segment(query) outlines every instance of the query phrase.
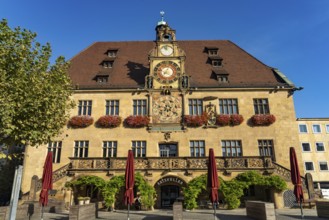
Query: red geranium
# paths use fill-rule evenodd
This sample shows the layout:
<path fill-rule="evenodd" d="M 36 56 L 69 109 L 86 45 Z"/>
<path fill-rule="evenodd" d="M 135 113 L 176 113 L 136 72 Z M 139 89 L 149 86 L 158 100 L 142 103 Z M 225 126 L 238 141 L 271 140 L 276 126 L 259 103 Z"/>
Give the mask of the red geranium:
<path fill-rule="evenodd" d="M 258 126 L 267 126 L 273 124 L 276 120 L 275 116 L 270 114 L 256 114 L 251 117 L 251 122 L 252 120 L 253 125 Z"/>
<path fill-rule="evenodd" d="M 94 121 L 92 117 L 88 115 L 80 115 L 78 116 L 74 116 L 69 120 L 68 125 L 72 127 L 73 128 L 84 128 L 90 126 Z"/>
<path fill-rule="evenodd" d="M 243 122 L 244 119 L 242 115 L 237 114 L 233 114 L 231 115 L 230 116 L 230 123 L 232 126 L 239 125 Z"/>
<path fill-rule="evenodd" d="M 112 115 L 104 115 L 106 116 L 102 116 L 97 120 L 96 124 L 100 127 L 105 128 L 111 128 L 118 127 L 121 123 L 122 120 L 120 116 Z"/>
<path fill-rule="evenodd" d="M 203 125 L 207 123 L 207 117 L 204 113 L 203 115 L 185 115 L 184 118 L 184 122 L 185 122 L 187 126 L 192 127 L 198 127 Z"/>
<path fill-rule="evenodd" d="M 230 115 L 226 114 L 220 114 L 222 115 L 218 115 L 216 118 L 216 124 L 222 126 L 226 126 L 230 124 Z"/>
<path fill-rule="evenodd" d="M 148 125 L 150 121 L 149 117 L 140 115 L 136 115 L 132 116 L 129 116 L 125 119 L 124 123 L 129 127 L 133 127 L 137 128 L 146 126 Z"/>

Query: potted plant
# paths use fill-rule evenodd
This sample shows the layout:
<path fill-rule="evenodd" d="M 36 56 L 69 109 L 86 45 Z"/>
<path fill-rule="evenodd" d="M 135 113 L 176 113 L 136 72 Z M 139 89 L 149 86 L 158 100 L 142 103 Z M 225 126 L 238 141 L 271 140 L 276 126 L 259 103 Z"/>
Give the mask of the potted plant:
<path fill-rule="evenodd" d="M 84 197 L 79 197 L 77 198 L 79 205 L 84 205 L 84 201 L 85 201 Z"/>
<path fill-rule="evenodd" d="M 144 127 L 148 125 L 150 121 L 149 117 L 141 115 L 131 115 L 133 116 L 128 116 L 125 120 L 124 122 L 126 126 L 136 128 Z"/>
<path fill-rule="evenodd" d="M 77 116 L 74 116 L 69 120 L 68 125 L 73 128 L 84 128 L 90 126 L 94 121 L 92 117 L 88 115 L 81 115 Z"/>
<path fill-rule="evenodd" d="M 276 120 L 275 116 L 271 114 L 256 114 L 251 117 L 251 120 L 254 126 L 267 126 L 273 124 Z"/>
<path fill-rule="evenodd" d="M 104 115 L 106 116 L 101 116 L 97 121 L 96 123 L 98 127 L 107 128 L 111 128 L 118 127 L 121 123 L 122 120 L 120 116 L 112 115 Z"/>
<path fill-rule="evenodd" d="M 84 197 L 84 204 L 89 204 L 90 202 L 90 197 Z"/>

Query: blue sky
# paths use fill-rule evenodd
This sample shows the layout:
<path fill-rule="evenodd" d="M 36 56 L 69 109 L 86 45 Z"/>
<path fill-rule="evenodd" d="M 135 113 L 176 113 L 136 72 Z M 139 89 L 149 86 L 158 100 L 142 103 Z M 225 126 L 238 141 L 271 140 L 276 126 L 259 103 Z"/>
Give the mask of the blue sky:
<path fill-rule="evenodd" d="M 11 27 L 20 26 L 38 33 L 37 40 L 42 43 L 50 42 L 53 50 L 53 61 L 57 56 L 62 55 L 69 59 L 95 41 L 107 41 L 154 40 L 155 36 L 154 27 L 160 19 L 160 10 L 165 11 L 165 19 L 173 29 L 177 29 L 177 40 L 196 40 L 203 39 L 208 40 L 219 39 L 231 40 L 265 64 L 280 69 L 297 87 L 301 86 L 305 89 L 294 94 L 296 117 L 329 117 L 329 103 L 326 90 L 329 80 L 329 0 L 277 0 L 273 1 L 255 0 L 144 0 L 99 0 L 95 1 L 79 0 L 62 0 L 50 1 L 32 0 L 26 1 L 20 0 L 0 0 L 0 18 L 6 18 Z"/>

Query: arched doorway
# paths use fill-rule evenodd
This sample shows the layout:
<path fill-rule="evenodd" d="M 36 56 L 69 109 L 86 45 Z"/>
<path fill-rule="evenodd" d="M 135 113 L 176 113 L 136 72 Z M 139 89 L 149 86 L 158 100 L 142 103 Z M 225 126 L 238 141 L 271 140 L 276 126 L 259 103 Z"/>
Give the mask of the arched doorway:
<path fill-rule="evenodd" d="M 158 180 L 154 186 L 157 194 L 156 208 L 171 208 L 176 200 L 180 200 L 178 199 L 183 196 L 182 189 L 182 187 L 185 187 L 186 185 L 185 181 L 178 177 L 172 176 L 167 176 Z"/>

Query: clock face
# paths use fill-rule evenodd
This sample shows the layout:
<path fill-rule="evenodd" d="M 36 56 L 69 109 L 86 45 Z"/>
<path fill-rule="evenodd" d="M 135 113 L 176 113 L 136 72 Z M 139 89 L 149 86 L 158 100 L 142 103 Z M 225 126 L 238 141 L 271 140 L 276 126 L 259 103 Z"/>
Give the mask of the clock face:
<path fill-rule="evenodd" d="M 165 45 L 163 46 L 162 46 L 160 50 L 163 55 L 168 56 L 172 54 L 173 52 L 173 48 L 171 46 Z"/>
<path fill-rule="evenodd" d="M 168 83 L 170 84 L 178 80 L 178 76 L 180 73 L 180 68 L 177 63 L 170 61 L 163 61 L 155 66 L 154 71 L 154 76 L 156 80 L 162 83 Z"/>

